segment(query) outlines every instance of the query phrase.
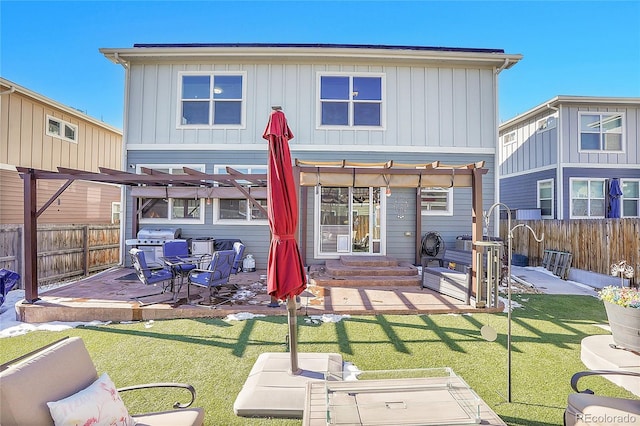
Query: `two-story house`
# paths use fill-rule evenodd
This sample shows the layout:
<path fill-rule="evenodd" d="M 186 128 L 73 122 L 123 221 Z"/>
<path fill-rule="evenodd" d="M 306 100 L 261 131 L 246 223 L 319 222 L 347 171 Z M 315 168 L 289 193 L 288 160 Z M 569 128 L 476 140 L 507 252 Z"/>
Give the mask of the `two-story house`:
<path fill-rule="evenodd" d="M 100 166 L 119 169 L 122 161 L 122 134 L 120 130 L 82 112 L 53 100 L 6 79 L 0 77 L 0 224 L 22 224 L 24 220 L 24 199 L 23 182 L 15 167 L 23 167 L 55 171 L 59 167 L 97 171 Z M 42 224 L 100 224 L 119 223 L 121 190 L 118 185 L 79 181 L 68 187 L 53 205 L 43 211 L 38 221 Z M 40 205 L 58 191 L 65 182 L 43 180 L 38 183 Z"/>
<path fill-rule="evenodd" d="M 295 137 L 290 143 L 293 158 L 306 167 L 318 167 L 318 180 L 302 199 L 303 248 L 308 265 L 347 254 L 388 255 L 412 262 L 416 259 L 416 220 L 422 230 L 436 230 L 452 245 L 458 235 L 472 233 L 472 195 L 470 185 L 456 186 L 452 175 L 447 184 L 405 186 L 390 182 L 388 177 L 367 182 L 353 177 L 352 184 L 331 184 L 331 180 L 320 176 L 320 165 L 337 164 L 370 167 L 374 164 L 404 163 L 457 165 L 482 164 L 486 173 L 480 187 L 485 210 L 495 201 L 498 127 L 498 80 L 500 72 L 515 65 L 522 57 L 496 49 L 478 49 L 407 46 L 297 44 L 137 44 L 130 48 L 103 48 L 99 50 L 111 61 L 125 67 L 124 146 L 125 163 L 130 171 L 158 170 L 168 173 L 183 173 L 183 167 L 208 173 L 226 173 L 227 167 L 246 173 L 266 173 L 267 144 L 262 135 L 272 106 L 282 106 Z M 126 238 L 136 237 L 137 227 L 180 227 L 183 237 L 241 239 L 260 267 L 265 267 L 270 236 L 266 214 L 245 198 L 211 197 L 206 190 L 188 198 L 157 195 L 136 196 L 128 189 L 124 209 Z"/>
<path fill-rule="evenodd" d="M 499 162 L 500 200 L 512 209 L 519 210 L 539 209 L 539 217 L 546 219 L 578 219 L 607 217 L 607 195 L 613 181 L 617 180 L 622 191 L 621 200 L 621 217 L 639 217 L 640 211 L 640 98 L 564 96 L 557 96 L 499 125 L 500 158 Z M 534 218 L 528 211 L 523 218 Z"/>

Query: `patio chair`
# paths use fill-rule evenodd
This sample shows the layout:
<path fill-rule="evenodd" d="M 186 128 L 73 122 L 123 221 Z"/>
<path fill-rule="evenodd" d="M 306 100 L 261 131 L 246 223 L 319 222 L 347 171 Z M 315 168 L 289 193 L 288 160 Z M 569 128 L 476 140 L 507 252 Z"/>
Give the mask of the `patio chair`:
<path fill-rule="evenodd" d="M 2 268 L 0 271 L 0 306 L 2 306 L 6 298 L 6 296 L 13 288 L 18 282 L 21 276 L 16 272 Z"/>
<path fill-rule="evenodd" d="M 237 274 L 242 268 L 243 254 L 245 250 L 245 245 L 240 242 L 235 242 L 233 245 L 233 249 L 236 253 L 231 271 L 232 274 Z"/>
<path fill-rule="evenodd" d="M 151 267 L 147 264 L 144 251 L 133 247 L 129 252 L 131 257 L 132 264 L 140 281 L 145 285 L 156 286 L 160 283 L 162 283 L 162 292 L 137 297 L 136 299 L 152 296 L 164 293 L 169 289 L 173 288 L 174 273 L 171 270 L 161 266 L 155 266 Z"/>
<path fill-rule="evenodd" d="M 195 269 L 189 272 L 187 279 L 187 298 L 189 299 L 191 285 L 209 288 L 209 303 L 213 305 L 213 298 L 222 300 L 214 306 L 231 301 L 231 293 L 222 294 L 219 292 L 223 289 L 235 290 L 238 286 L 229 284 L 229 280 L 236 255 L 236 250 L 224 250 L 214 252 L 211 262 L 208 269 Z"/>
<path fill-rule="evenodd" d="M 181 258 L 185 258 L 189 256 L 188 242 L 185 240 L 177 240 L 173 241 L 166 241 L 163 245 L 163 257 L 167 260 L 173 263 L 179 263 Z M 191 270 L 195 269 L 196 265 L 192 263 L 186 263 L 173 266 L 175 274 L 186 274 Z"/>
<path fill-rule="evenodd" d="M 589 388 L 579 392 L 577 385 L 580 378 L 587 376 L 598 375 L 619 375 L 632 376 L 640 378 L 640 372 L 620 370 L 592 370 L 579 372 L 574 374 L 571 379 L 571 386 L 576 393 L 570 394 L 568 398 L 568 403 L 564 413 L 564 426 L 571 426 L 585 425 L 593 424 L 599 418 L 621 419 L 640 418 L 640 400 L 602 396 L 597 396 Z"/>

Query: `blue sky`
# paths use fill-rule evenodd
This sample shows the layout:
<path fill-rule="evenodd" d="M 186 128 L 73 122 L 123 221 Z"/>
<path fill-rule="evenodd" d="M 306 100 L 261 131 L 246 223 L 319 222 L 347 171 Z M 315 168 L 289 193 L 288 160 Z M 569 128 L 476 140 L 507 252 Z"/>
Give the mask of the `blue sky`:
<path fill-rule="evenodd" d="M 443 1 L 229 1 L 19 1 L 1 0 L 0 5 L 0 76 L 66 105 L 79 109 L 118 128 L 122 127 L 124 70 L 107 60 L 97 49 L 132 47 L 134 43 L 212 43 L 235 42 L 286 43 L 341 43 L 493 48 L 525 57 L 511 69 L 501 72 L 499 80 L 499 118 L 504 121 L 557 95 L 608 96 L 640 96 L 640 1 Z"/>

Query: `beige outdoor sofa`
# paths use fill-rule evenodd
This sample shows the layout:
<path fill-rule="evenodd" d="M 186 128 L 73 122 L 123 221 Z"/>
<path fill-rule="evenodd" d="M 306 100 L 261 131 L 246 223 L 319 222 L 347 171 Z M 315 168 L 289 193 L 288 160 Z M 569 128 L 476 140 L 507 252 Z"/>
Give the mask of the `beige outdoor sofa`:
<path fill-rule="evenodd" d="M 640 420 L 640 400 L 610 397 L 595 395 L 591 390 L 587 389 L 580 391 L 577 384 L 580 379 L 587 376 L 622 375 L 640 378 L 640 373 L 621 370 L 591 370 L 575 373 L 571 379 L 571 386 L 575 393 L 568 395 L 568 403 L 564 413 L 564 426 L 573 426 L 608 425 L 637 424 Z"/>
<path fill-rule="evenodd" d="M 3 365 L 0 370 L 0 424 L 4 426 L 23 425 L 55 425 L 48 403 L 64 400 L 87 406 L 86 400 L 95 405 L 96 399 L 95 394 L 87 398 L 87 389 L 95 389 L 107 393 L 108 404 L 116 401 L 126 413 L 126 409 L 118 395 L 123 392 L 136 389 L 145 389 L 158 387 L 187 389 L 191 399 L 187 404 L 174 403 L 174 410 L 131 416 L 137 425 L 198 426 L 203 424 L 204 410 L 200 408 L 188 408 L 195 398 L 195 390 L 191 385 L 175 383 L 159 383 L 126 387 L 117 389 L 105 387 L 99 378 L 94 364 L 81 338 L 74 337 L 63 339 L 36 352 L 23 359 Z M 107 410 L 102 405 L 97 409 L 103 411 Z M 70 405 L 63 405 L 62 409 L 67 409 Z"/>

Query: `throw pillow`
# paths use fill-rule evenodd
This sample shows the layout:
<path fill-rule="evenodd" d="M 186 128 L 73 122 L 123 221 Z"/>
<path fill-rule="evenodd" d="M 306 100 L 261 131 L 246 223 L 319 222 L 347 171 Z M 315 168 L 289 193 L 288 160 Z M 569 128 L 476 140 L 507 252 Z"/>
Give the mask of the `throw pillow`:
<path fill-rule="evenodd" d="M 113 383 L 105 372 L 93 384 L 79 392 L 61 400 L 47 403 L 52 417 L 56 426 L 95 425 L 108 425 L 131 426 L 136 424 L 135 420 L 130 416 Z"/>

